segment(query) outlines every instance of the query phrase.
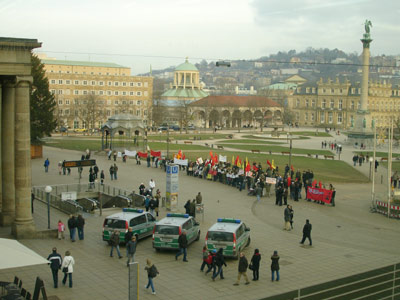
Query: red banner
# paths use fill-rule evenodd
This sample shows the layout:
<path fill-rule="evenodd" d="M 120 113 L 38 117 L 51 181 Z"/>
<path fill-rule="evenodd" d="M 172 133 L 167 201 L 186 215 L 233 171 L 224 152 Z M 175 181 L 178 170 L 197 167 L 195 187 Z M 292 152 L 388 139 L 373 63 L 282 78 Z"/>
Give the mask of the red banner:
<path fill-rule="evenodd" d="M 326 203 L 330 203 L 331 202 L 332 192 L 331 190 L 327 190 L 325 189 L 308 187 L 307 192 L 307 199 L 309 199 L 317 201 L 321 201 Z"/>
<path fill-rule="evenodd" d="M 138 156 L 142 158 L 147 158 L 147 153 L 139 152 L 137 152 Z"/>
<path fill-rule="evenodd" d="M 151 150 L 150 152 L 151 156 L 156 157 L 161 157 L 161 151 L 156 151 L 158 152 Z"/>

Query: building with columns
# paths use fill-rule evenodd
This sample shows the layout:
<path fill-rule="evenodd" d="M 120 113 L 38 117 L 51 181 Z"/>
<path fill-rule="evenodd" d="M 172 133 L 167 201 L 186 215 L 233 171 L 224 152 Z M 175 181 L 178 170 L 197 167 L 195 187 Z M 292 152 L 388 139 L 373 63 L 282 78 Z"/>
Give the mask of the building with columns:
<path fill-rule="evenodd" d="M 1 112 L 0 131 L 1 135 L 0 162 L 0 203 L 1 207 L 0 218 L 0 226 L 11 226 L 13 235 L 17 238 L 33 237 L 36 230 L 34 224 L 31 212 L 31 169 L 30 146 L 30 89 L 33 80 L 31 74 L 31 50 L 42 46 L 36 39 L 0 38 L 0 106 Z"/>

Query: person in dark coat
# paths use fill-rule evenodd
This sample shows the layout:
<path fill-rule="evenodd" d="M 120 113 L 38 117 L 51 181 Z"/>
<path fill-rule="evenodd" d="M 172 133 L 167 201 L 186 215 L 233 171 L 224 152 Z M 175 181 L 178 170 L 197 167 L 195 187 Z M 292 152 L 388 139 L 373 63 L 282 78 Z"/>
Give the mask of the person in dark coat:
<path fill-rule="evenodd" d="M 217 252 L 214 248 L 211 252 L 210 250 L 210 255 L 208 256 L 207 265 L 208 263 L 208 268 L 204 275 L 207 275 L 212 269 L 213 271 L 213 276 L 216 272 L 216 254 Z"/>
<path fill-rule="evenodd" d="M 79 240 L 83 240 L 84 238 L 84 229 L 85 221 L 83 217 L 79 213 L 77 220 L 77 227 Z"/>
<path fill-rule="evenodd" d="M 52 250 L 52 252 L 48 257 L 47 259 L 49 262 L 50 267 L 52 272 L 54 285 L 54 288 L 58 288 L 58 272 L 61 268 L 62 263 L 62 259 L 61 255 L 57 253 L 57 249 L 55 246 Z"/>
<path fill-rule="evenodd" d="M 290 231 L 290 205 L 287 205 L 287 206 L 284 211 L 284 219 L 285 225 L 284 230 Z"/>
<path fill-rule="evenodd" d="M 196 200 L 194 199 L 193 198 L 192 202 L 191 202 L 189 207 L 190 207 L 189 215 L 193 217 L 194 218 L 195 218 L 196 210 Z"/>
<path fill-rule="evenodd" d="M 116 248 L 118 256 L 121 260 L 122 257 L 120 253 L 119 245 L 120 241 L 119 232 L 118 230 L 115 230 L 111 236 L 110 239 L 111 249 L 110 253 L 110 257 L 113 257 L 113 249 Z"/>
<path fill-rule="evenodd" d="M 332 184 L 330 184 L 330 190 L 332 191 L 331 200 L 331 205 L 334 206 L 335 206 L 335 201 L 336 191 Z"/>
<path fill-rule="evenodd" d="M 175 259 L 177 260 L 180 255 L 182 254 L 184 255 L 183 260 L 184 262 L 188 262 L 187 257 L 187 250 L 188 242 L 187 238 L 186 233 L 184 230 L 181 235 L 180 235 L 178 239 L 179 247 L 179 252 L 176 254 Z"/>
<path fill-rule="evenodd" d="M 250 283 L 247 276 L 248 261 L 243 252 L 241 252 L 240 255 L 240 257 L 238 265 L 238 276 L 237 281 L 232 285 L 238 286 L 242 275 L 243 275 L 246 281 L 245 284 L 247 285 Z"/>
<path fill-rule="evenodd" d="M 190 200 L 187 200 L 186 204 L 184 206 L 186 214 L 189 214 L 190 216 L 190 207 L 191 205 Z"/>
<path fill-rule="evenodd" d="M 224 279 L 223 272 L 223 266 L 227 266 L 224 259 L 223 252 L 223 248 L 220 248 L 217 253 L 215 257 L 215 266 L 219 268 L 218 269 L 214 275 L 213 273 L 212 280 L 215 281 L 215 279 L 219 274 L 221 279 Z"/>
<path fill-rule="evenodd" d="M 137 243 L 136 238 L 135 236 L 132 236 L 130 240 L 128 242 L 126 246 L 127 252 L 127 267 L 129 267 L 129 265 L 130 261 L 134 262 L 134 255 L 136 251 L 136 247 Z"/>
<path fill-rule="evenodd" d="M 68 224 L 68 228 L 70 232 L 70 238 L 72 242 L 75 242 L 75 236 L 77 224 L 77 222 L 74 216 L 72 215 L 70 215 L 70 217 L 67 224 Z"/>
<path fill-rule="evenodd" d="M 274 276 L 276 272 L 276 281 L 279 281 L 280 278 L 279 273 L 279 268 L 280 270 L 279 263 L 279 258 L 280 258 L 276 249 L 271 257 L 271 281 L 274 281 Z"/>
<path fill-rule="evenodd" d="M 289 205 L 290 215 L 290 226 L 292 230 L 293 228 L 293 224 L 294 220 L 293 222 L 294 215 L 294 211 L 291 205 Z"/>
<path fill-rule="evenodd" d="M 309 239 L 310 245 L 311 247 L 312 243 L 311 234 L 312 226 L 309 222 L 309 221 L 307 218 L 306 223 L 303 228 L 303 237 L 300 243 L 300 244 L 304 244 L 304 243 L 307 237 Z"/>
<path fill-rule="evenodd" d="M 102 169 L 101 171 L 100 177 L 101 181 L 101 185 L 105 184 L 104 183 L 105 175 L 104 176 L 104 172 Z"/>
<path fill-rule="evenodd" d="M 128 227 L 128 232 L 126 232 L 124 236 L 124 241 L 126 245 L 130 240 L 131 242 L 131 240 L 133 236 L 133 231 L 132 227 Z"/>
<path fill-rule="evenodd" d="M 142 182 L 139 187 L 139 193 L 140 195 L 144 195 L 145 190 L 145 186 Z"/>
<path fill-rule="evenodd" d="M 259 252 L 259 249 L 255 249 L 254 254 L 251 259 L 251 263 L 253 272 L 253 281 L 255 281 L 259 280 L 259 271 L 261 256 Z"/>

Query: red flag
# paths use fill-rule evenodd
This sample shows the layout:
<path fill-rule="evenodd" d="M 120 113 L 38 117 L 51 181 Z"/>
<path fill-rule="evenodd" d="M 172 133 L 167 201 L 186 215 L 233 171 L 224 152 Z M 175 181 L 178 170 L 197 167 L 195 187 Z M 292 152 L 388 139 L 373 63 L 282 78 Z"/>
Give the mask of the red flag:
<path fill-rule="evenodd" d="M 217 163 L 218 163 L 218 156 L 216 153 L 214 157 L 214 162 Z"/>
<path fill-rule="evenodd" d="M 272 166 L 269 160 L 267 160 L 267 164 L 268 164 L 271 169 L 272 167 Z"/>
<path fill-rule="evenodd" d="M 316 178 L 312 183 L 312 186 L 314 189 L 317 183 Z"/>
<path fill-rule="evenodd" d="M 185 156 L 186 157 L 183 153 L 182 160 L 185 160 Z"/>
<path fill-rule="evenodd" d="M 257 172 L 258 170 L 257 166 L 255 165 L 253 165 L 253 171 Z"/>
<path fill-rule="evenodd" d="M 245 168 L 246 173 L 251 171 L 251 167 L 249 163 L 248 162 Z"/>
<path fill-rule="evenodd" d="M 210 150 L 209 154 L 211 158 L 213 158 L 213 154 L 211 150 Z"/>
<path fill-rule="evenodd" d="M 238 154 L 235 160 L 235 166 L 239 165 L 238 164 L 239 159 L 239 155 Z"/>
<path fill-rule="evenodd" d="M 319 183 L 319 188 L 322 188 L 322 184 L 320 180 Z"/>
<path fill-rule="evenodd" d="M 161 157 L 161 151 L 156 151 L 150 150 L 150 152 L 151 156 L 156 157 Z"/>
<path fill-rule="evenodd" d="M 147 158 L 147 153 L 139 152 L 137 152 L 138 156 L 143 158 Z"/>
<path fill-rule="evenodd" d="M 289 176 L 287 180 L 288 186 L 289 188 L 291 184 L 291 177 Z"/>
<path fill-rule="evenodd" d="M 294 171 L 293 165 L 291 165 L 291 170 Z"/>

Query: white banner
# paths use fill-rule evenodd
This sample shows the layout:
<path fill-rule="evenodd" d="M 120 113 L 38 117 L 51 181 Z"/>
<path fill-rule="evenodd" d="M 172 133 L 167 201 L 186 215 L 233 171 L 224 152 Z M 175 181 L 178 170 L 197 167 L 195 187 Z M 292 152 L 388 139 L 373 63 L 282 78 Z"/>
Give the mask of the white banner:
<path fill-rule="evenodd" d="M 227 156 L 225 156 L 219 155 L 219 161 L 222 162 L 227 162 Z"/>
<path fill-rule="evenodd" d="M 268 177 L 266 177 L 266 183 L 271 184 L 276 184 L 276 178 Z"/>
<path fill-rule="evenodd" d="M 186 166 L 188 165 L 188 159 L 183 160 L 181 159 L 174 158 L 174 164 Z"/>
<path fill-rule="evenodd" d="M 118 152 L 117 155 L 118 158 L 121 158 L 122 156 L 122 152 Z"/>
<path fill-rule="evenodd" d="M 125 155 L 135 157 L 137 153 L 136 151 L 132 151 L 126 150 L 124 151 Z"/>
<path fill-rule="evenodd" d="M 202 164 L 203 162 L 203 160 L 200 156 L 197 160 L 198 165 L 199 164 Z"/>

